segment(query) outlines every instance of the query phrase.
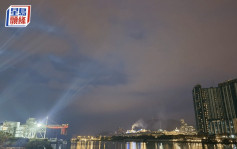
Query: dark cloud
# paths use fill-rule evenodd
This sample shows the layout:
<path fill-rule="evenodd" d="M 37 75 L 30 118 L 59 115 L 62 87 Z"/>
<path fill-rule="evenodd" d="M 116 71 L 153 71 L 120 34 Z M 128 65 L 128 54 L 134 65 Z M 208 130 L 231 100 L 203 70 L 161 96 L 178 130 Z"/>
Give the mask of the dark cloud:
<path fill-rule="evenodd" d="M 194 124 L 194 119 L 191 90 L 194 85 L 198 83 L 208 86 L 215 86 L 218 82 L 237 77 L 236 63 L 237 45 L 237 5 L 237 1 L 181 1 L 133 0 L 129 1 L 121 0 L 105 0 L 97 1 L 93 0 L 79 1 L 73 0 L 69 2 L 60 0 L 56 1 L 31 1 L 19 0 L 16 4 L 32 4 L 32 22 L 27 28 L 4 28 L 5 10 L 14 3 L 9 1 L 0 2 L 0 23 L 1 27 L 0 42 L 0 114 L 1 120 L 16 120 L 23 121 L 30 116 L 40 118 L 50 115 L 51 118 L 60 123 L 70 122 L 69 134 L 95 134 L 101 132 L 110 132 L 120 126 L 129 129 L 134 122 L 140 119 L 160 119 L 168 128 L 175 127 L 171 123 L 183 118 L 189 123 Z M 153 124 L 152 129 L 156 126 L 159 124 Z"/>

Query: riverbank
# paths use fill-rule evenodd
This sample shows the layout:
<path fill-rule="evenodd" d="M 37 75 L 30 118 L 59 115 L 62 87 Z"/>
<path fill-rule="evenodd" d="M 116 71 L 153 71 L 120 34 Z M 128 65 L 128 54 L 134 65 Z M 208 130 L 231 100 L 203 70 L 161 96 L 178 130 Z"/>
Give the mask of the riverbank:
<path fill-rule="evenodd" d="M 102 140 L 118 141 L 122 141 L 131 142 L 131 141 L 138 142 L 171 142 L 190 143 L 210 143 L 217 144 L 215 143 L 230 144 L 234 143 L 233 144 L 237 143 L 237 139 L 235 138 L 230 138 L 219 136 L 212 136 L 186 135 L 142 135 L 138 136 L 120 135 L 121 136 L 117 135 L 119 136 L 114 136 L 102 138 Z"/>
<path fill-rule="evenodd" d="M 30 149 L 43 148 L 50 149 L 54 149 L 51 146 L 51 144 L 48 139 L 34 139 L 18 138 L 10 138 L 6 140 L 4 140 L 6 141 L 2 143 L 2 147 L 7 148 L 17 148 Z"/>
<path fill-rule="evenodd" d="M 233 144 L 237 143 L 237 139 L 236 138 L 232 138 L 225 136 L 216 136 L 196 135 L 157 135 L 159 134 L 147 135 L 126 134 L 124 135 L 104 136 L 99 136 L 95 137 L 89 136 L 82 137 L 84 136 L 79 136 L 76 138 L 71 139 L 71 142 L 74 143 L 78 141 L 113 141 L 132 142 L 171 142 L 190 143 L 210 143 L 215 144 L 219 143 L 226 144 Z"/>

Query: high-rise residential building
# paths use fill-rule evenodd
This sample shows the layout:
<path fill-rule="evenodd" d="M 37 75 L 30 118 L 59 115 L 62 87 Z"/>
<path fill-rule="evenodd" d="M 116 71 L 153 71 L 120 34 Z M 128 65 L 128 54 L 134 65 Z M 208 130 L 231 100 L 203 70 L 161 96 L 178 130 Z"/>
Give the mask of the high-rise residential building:
<path fill-rule="evenodd" d="M 225 82 L 218 84 L 218 87 L 202 88 L 201 85 L 196 85 L 193 89 L 193 98 L 195 114 L 197 131 L 201 134 L 237 134 L 237 79 L 233 79 L 235 80 L 229 80 Z"/>
<path fill-rule="evenodd" d="M 196 85 L 193 90 L 193 95 L 194 105 L 195 113 L 196 123 L 197 131 L 200 133 L 208 133 L 208 120 L 207 116 L 208 112 L 207 105 L 207 94 L 206 89 L 202 89 L 201 86 L 202 85 Z"/>

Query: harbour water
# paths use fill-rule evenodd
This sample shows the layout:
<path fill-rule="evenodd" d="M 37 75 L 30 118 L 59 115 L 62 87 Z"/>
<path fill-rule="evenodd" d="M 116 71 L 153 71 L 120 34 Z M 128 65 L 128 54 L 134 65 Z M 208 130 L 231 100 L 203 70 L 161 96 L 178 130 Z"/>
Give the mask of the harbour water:
<path fill-rule="evenodd" d="M 163 142 L 165 143 L 159 142 L 113 142 L 93 141 L 78 141 L 77 143 L 71 144 L 71 149 L 237 149 L 237 145 L 235 144 L 226 145 L 224 144 L 211 144 L 193 143 L 185 143 L 167 142 Z"/>

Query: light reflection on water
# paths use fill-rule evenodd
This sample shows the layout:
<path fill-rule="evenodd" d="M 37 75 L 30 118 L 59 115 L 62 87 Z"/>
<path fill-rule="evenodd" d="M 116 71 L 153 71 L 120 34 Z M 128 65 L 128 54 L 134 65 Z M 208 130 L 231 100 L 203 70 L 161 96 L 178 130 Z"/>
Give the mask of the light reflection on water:
<path fill-rule="evenodd" d="M 230 145 L 216 144 L 211 144 L 193 143 L 175 143 L 167 142 L 163 143 L 159 142 L 111 142 L 93 141 L 80 141 L 76 143 L 78 144 L 71 144 L 71 149 L 237 149 L 237 146 L 234 144 Z"/>

